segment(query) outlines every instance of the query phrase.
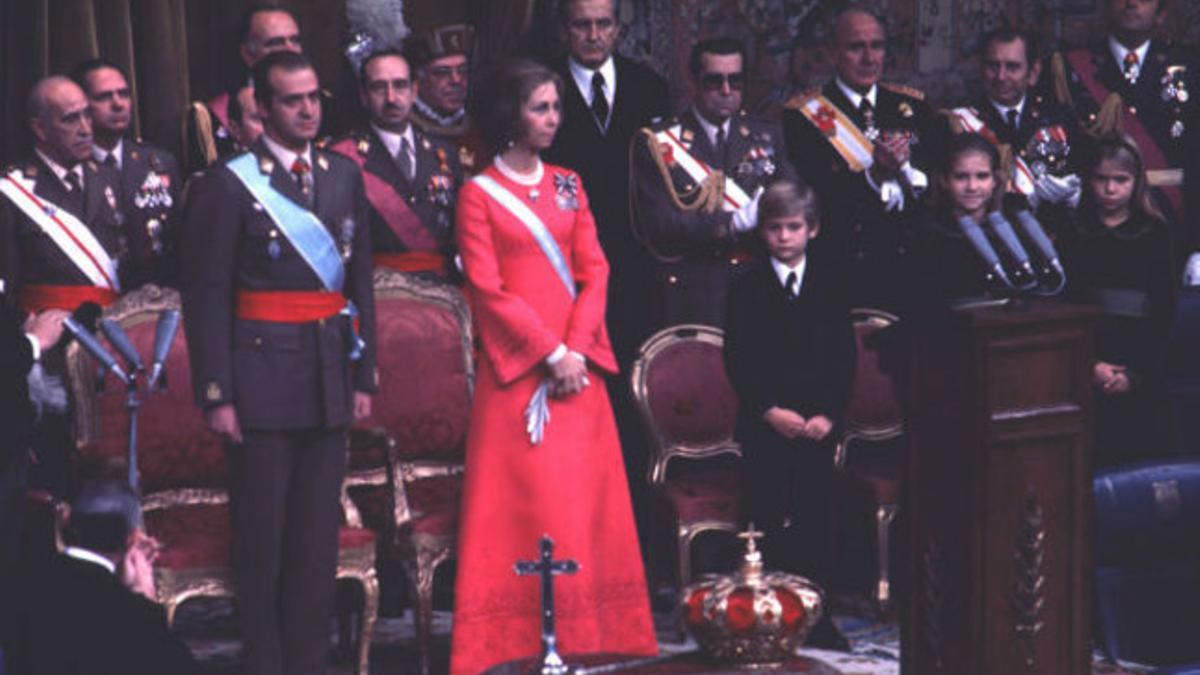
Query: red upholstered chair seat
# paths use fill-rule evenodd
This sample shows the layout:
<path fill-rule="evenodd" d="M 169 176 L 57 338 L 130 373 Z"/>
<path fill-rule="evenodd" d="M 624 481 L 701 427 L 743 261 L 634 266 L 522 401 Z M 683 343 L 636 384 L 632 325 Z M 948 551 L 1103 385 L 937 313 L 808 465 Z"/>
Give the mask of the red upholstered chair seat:
<path fill-rule="evenodd" d="M 457 530 L 462 483 L 461 476 L 447 476 L 426 479 L 409 484 L 406 489 L 410 507 L 413 511 L 414 517 L 412 524 L 413 532 L 437 536 L 448 536 L 454 534 Z"/>
<path fill-rule="evenodd" d="M 698 471 L 688 475 L 670 478 L 664 485 L 662 492 L 679 519 L 684 522 L 695 522 L 707 520 L 736 521 L 739 515 L 741 495 L 741 479 L 738 471 L 731 469 L 718 469 L 706 471 Z"/>
<path fill-rule="evenodd" d="M 227 568 L 230 564 L 230 545 L 231 539 L 229 511 L 227 505 L 194 505 L 147 512 L 145 520 L 148 533 L 159 540 L 163 547 L 155 566 L 160 568 L 176 571 L 200 568 Z M 369 546 L 374 547 L 376 535 L 368 529 L 343 526 L 339 533 L 339 551 Z"/>

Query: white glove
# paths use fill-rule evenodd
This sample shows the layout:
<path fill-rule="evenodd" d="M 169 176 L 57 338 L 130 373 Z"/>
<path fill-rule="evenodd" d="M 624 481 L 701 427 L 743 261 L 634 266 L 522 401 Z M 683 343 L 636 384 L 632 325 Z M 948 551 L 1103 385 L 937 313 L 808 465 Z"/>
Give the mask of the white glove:
<path fill-rule="evenodd" d="M 928 188 L 929 182 L 928 178 L 925 173 L 913 167 L 910 161 L 906 161 L 900 168 L 900 173 L 914 197 L 919 197 Z"/>
<path fill-rule="evenodd" d="M 1046 172 L 1034 182 L 1036 200 L 1053 204 L 1064 204 L 1073 209 L 1078 207 L 1081 194 L 1081 180 L 1077 175 L 1071 174 L 1062 177 L 1058 177 Z"/>
<path fill-rule="evenodd" d="M 1190 254 L 1185 267 L 1183 277 L 1183 285 L 1188 286 L 1200 286 L 1200 252 Z"/>
<path fill-rule="evenodd" d="M 735 232 L 745 232 L 752 229 L 757 225 L 758 215 L 758 202 L 765 188 L 760 186 L 754 194 L 751 200 L 733 212 L 731 223 Z"/>

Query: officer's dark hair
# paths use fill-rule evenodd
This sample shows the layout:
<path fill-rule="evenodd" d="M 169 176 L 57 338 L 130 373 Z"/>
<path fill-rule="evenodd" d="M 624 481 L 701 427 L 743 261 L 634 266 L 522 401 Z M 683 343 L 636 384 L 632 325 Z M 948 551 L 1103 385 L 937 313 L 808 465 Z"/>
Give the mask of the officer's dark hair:
<path fill-rule="evenodd" d="M 820 227 L 820 208 L 818 196 L 811 186 L 798 179 L 785 179 L 774 182 L 766 188 L 760 199 L 758 215 L 758 222 L 762 224 L 770 220 L 800 216 L 811 230 Z"/>
<path fill-rule="evenodd" d="M 295 12 L 276 3 L 266 2 L 259 2 L 254 4 L 245 11 L 241 17 L 239 37 L 239 44 L 245 44 L 249 39 L 253 21 L 256 16 L 261 13 L 274 12 L 284 13 L 290 16 L 298 28 L 300 24 L 299 19 Z"/>
<path fill-rule="evenodd" d="M 743 68 L 746 62 L 746 50 L 744 44 L 735 38 L 722 36 L 705 39 L 698 42 L 692 47 L 689 57 L 689 69 L 692 76 L 698 77 L 703 66 L 702 57 L 705 54 L 719 55 L 723 56 L 736 54 L 742 57 Z"/>
<path fill-rule="evenodd" d="M 110 60 L 102 58 L 94 58 L 82 62 L 75 66 L 70 72 L 69 77 L 84 90 L 85 94 L 89 94 L 89 89 L 87 83 L 87 79 L 90 74 L 96 71 L 104 69 L 112 69 L 117 71 L 129 84 L 129 76 L 125 69 Z"/>
<path fill-rule="evenodd" d="M 1031 68 L 1038 63 L 1040 56 L 1040 46 L 1036 37 L 1032 32 L 1010 27 L 1001 27 L 989 31 L 982 39 L 979 46 L 979 55 L 981 59 L 985 58 L 988 50 L 992 44 L 997 43 L 1007 44 L 1020 39 L 1024 46 L 1026 65 Z"/>
<path fill-rule="evenodd" d="M 556 7 L 557 16 L 562 24 L 566 26 L 568 19 L 568 14 L 569 6 L 582 0 L 558 0 Z M 614 19 L 619 17 L 620 4 L 620 0 L 609 0 L 612 6 L 613 15 Z"/>
<path fill-rule="evenodd" d="M 68 544 L 100 553 L 120 553 L 125 551 L 129 535 L 142 523 L 139 498 L 128 485 L 118 480 L 97 480 L 84 485 L 71 505 L 70 518 L 64 534 Z"/>
<path fill-rule="evenodd" d="M 402 59 L 409 67 L 411 81 L 414 77 L 412 66 L 404 52 L 395 48 L 386 48 L 371 53 L 367 58 L 363 60 L 359 68 L 358 75 L 360 85 L 365 89 L 367 85 L 367 71 L 368 65 L 377 59 L 390 56 Z"/>
<path fill-rule="evenodd" d="M 536 89 L 545 83 L 553 83 L 561 100 L 563 92 L 563 80 L 559 75 L 543 65 L 527 59 L 513 59 L 494 67 L 481 78 L 473 93 L 469 105 L 473 119 L 478 123 L 481 134 L 491 150 L 497 154 L 502 151 L 523 136 L 522 107 Z"/>
<path fill-rule="evenodd" d="M 310 60 L 302 54 L 287 51 L 272 52 L 256 63 L 252 70 L 252 79 L 255 90 L 255 99 L 264 106 L 270 107 L 275 93 L 270 77 L 270 71 L 277 69 L 287 72 L 292 72 L 309 69 L 316 71 Z"/>

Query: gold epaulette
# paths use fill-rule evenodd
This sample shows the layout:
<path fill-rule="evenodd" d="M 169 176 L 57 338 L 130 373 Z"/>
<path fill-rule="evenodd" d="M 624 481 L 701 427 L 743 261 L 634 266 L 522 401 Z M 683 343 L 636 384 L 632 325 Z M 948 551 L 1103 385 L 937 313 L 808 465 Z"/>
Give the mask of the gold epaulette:
<path fill-rule="evenodd" d="M 786 109 L 798 110 L 810 100 L 821 94 L 821 89 L 819 88 L 811 88 L 794 95 L 784 102 L 783 107 Z"/>
<path fill-rule="evenodd" d="M 890 91 L 923 101 L 925 98 L 925 92 L 910 86 L 896 83 L 880 81 L 879 86 Z"/>

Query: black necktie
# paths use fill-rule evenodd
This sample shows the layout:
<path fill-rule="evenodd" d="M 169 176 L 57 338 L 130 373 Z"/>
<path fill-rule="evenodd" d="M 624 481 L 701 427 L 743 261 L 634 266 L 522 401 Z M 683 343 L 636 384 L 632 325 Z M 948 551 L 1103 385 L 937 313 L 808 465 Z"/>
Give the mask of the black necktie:
<path fill-rule="evenodd" d="M 411 181 L 413 177 L 413 169 L 410 157 L 410 146 L 407 137 L 402 137 L 400 148 L 396 156 L 396 161 L 397 165 L 405 179 Z"/>
<path fill-rule="evenodd" d="M 117 163 L 116 158 L 114 153 L 108 153 L 102 163 L 106 166 L 117 168 Z"/>
<path fill-rule="evenodd" d="M 721 164 L 723 168 L 725 164 L 727 143 L 726 142 L 726 133 L 723 125 L 717 127 L 717 130 L 715 138 L 715 149 L 717 153 L 717 156 L 721 158 Z"/>
<path fill-rule="evenodd" d="M 83 213 L 85 202 L 82 183 L 80 176 L 76 171 L 70 170 L 65 174 L 64 179 L 69 187 L 69 205 L 73 208 L 76 213 Z"/>
<path fill-rule="evenodd" d="M 874 113 L 874 109 L 869 99 L 864 96 L 861 100 L 859 107 L 859 111 L 862 117 L 866 129 L 869 133 L 874 131 L 876 127 Z"/>
<path fill-rule="evenodd" d="M 1006 112 L 1008 127 L 1014 132 L 1018 131 L 1018 111 L 1015 109 L 1010 109 Z"/>
<path fill-rule="evenodd" d="M 604 92 L 605 78 L 598 70 L 593 76 L 592 81 L 592 101 L 591 108 L 596 118 L 598 125 L 603 132 L 607 129 L 609 112 L 610 112 L 609 104 Z"/>
<path fill-rule="evenodd" d="M 788 297 L 790 300 L 794 300 L 798 298 L 798 291 L 797 287 L 798 283 L 798 277 L 795 271 L 790 271 L 786 277 L 785 284 Z"/>

